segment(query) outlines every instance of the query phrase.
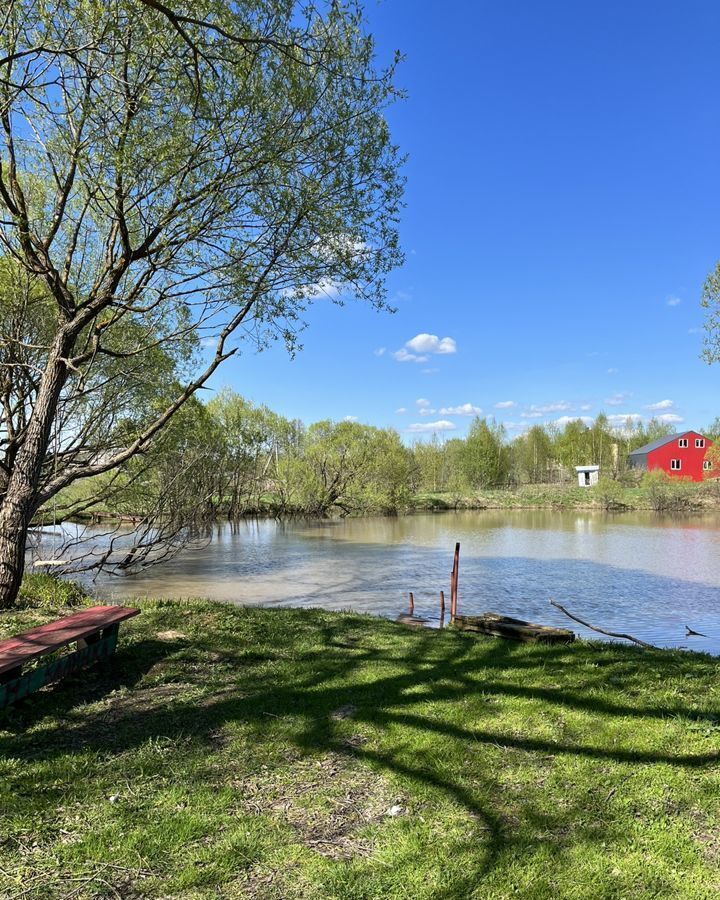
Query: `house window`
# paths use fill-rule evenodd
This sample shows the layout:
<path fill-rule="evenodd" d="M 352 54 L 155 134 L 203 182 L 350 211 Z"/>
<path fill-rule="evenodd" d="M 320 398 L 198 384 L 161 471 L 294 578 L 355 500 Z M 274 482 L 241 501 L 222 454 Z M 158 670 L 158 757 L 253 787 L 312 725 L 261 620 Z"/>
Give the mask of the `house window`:
<path fill-rule="evenodd" d="M 705 442 L 704 438 L 696 438 L 695 441 L 695 447 L 698 448 L 704 448 L 705 444 Z"/>
<path fill-rule="evenodd" d="M 672 471 L 673 470 L 679 471 L 681 468 L 681 460 L 679 459 L 671 459 L 671 463 L 670 467 Z"/>
<path fill-rule="evenodd" d="M 703 470 L 708 471 L 712 469 L 712 462 L 709 460 L 704 460 L 703 463 Z"/>
<path fill-rule="evenodd" d="M 688 446 L 688 439 L 686 438 L 680 438 L 678 441 L 678 446 L 681 448 L 687 448 Z"/>

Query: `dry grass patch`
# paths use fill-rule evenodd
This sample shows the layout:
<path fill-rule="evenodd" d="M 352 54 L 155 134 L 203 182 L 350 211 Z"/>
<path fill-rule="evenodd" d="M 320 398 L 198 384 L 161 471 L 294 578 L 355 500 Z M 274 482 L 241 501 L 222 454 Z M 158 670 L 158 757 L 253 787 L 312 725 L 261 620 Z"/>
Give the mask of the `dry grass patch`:
<path fill-rule="evenodd" d="M 242 796 L 241 805 L 255 815 L 269 815 L 292 828 L 300 844 L 328 858 L 348 860 L 371 855 L 373 850 L 372 826 L 378 826 L 388 819 L 391 808 L 405 803 L 391 788 L 384 777 L 351 759 L 336 753 L 329 753 L 319 757 L 293 761 L 291 773 L 266 770 L 260 776 L 240 782 L 237 787 Z"/>

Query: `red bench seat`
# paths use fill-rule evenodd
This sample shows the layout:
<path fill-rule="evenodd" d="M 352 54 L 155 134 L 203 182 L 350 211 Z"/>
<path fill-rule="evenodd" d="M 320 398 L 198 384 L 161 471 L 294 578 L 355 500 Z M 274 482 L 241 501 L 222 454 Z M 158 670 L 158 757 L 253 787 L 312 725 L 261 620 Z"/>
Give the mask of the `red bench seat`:
<path fill-rule="evenodd" d="M 89 662 L 111 655 L 115 650 L 120 622 L 139 614 L 140 610 L 126 607 L 101 605 L 92 607 L 10 638 L 0 642 L 0 708 L 17 700 Z M 77 650 L 23 675 L 22 669 L 26 663 L 65 647 L 72 643 L 77 643 Z"/>

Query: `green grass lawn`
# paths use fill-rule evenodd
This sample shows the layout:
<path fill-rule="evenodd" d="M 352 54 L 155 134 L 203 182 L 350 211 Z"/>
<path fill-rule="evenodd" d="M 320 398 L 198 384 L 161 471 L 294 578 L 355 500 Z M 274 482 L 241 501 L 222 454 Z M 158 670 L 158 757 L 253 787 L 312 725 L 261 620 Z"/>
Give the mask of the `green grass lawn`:
<path fill-rule="evenodd" d="M 410 898 L 715 898 L 720 891 L 720 661 L 704 656 L 589 643 L 543 648 L 456 633 L 411 630 L 369 617 L 316 611 L 240 609 L 208 603 L 144 602 L 142 615 L 123 625 L 114 670 L 91 670 L 37 695 L 0 717 L 0 898 L 111 898 Z M 53 616 L 53 611 L 28 609 L 0 616 L 2 638 Z"/>

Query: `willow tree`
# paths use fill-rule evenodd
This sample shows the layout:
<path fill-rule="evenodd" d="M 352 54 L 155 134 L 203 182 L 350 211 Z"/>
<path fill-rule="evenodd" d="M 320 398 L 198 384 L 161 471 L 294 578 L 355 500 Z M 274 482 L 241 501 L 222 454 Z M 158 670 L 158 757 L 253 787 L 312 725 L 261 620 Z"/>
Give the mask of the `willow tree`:
<path fill-rule="evenodd" d="M 395 96 L 392 65 L 378 71 L 359 7 L 337 1 L 322 7 L 276 0 L 8 0 L 0 13 L 0 228 L 2 267 L 0 282 L 0 606 L 12 605 L 22 578 L 27 530 L 41 507 L 78 480 L 113 472 L 152 446 L 175 414 L 248 339 L 261 347 L 278 337 L 293 351 L 306 304 L 323 295 L 335 301 L 352 296 L 383 307 L 385 274 L 399 262 L 396 227 L 401 191 L 398 156 L 382 113 Z"/>

